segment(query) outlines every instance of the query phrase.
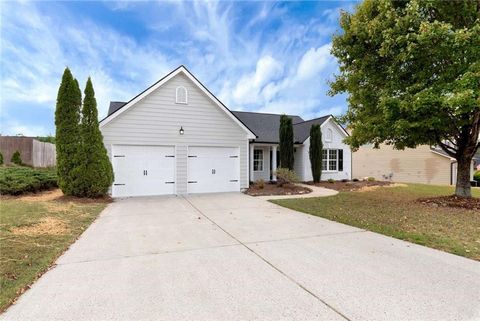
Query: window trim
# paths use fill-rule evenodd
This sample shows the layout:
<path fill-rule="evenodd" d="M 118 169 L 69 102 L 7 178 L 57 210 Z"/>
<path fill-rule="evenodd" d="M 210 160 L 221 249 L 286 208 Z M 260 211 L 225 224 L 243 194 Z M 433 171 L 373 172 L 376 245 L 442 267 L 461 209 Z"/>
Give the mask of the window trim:
<path fill-rule="evenodd" d="M 264 150 L 260 148 L 256 148 L 258 149 L 254 149 L 253 154 L 253 162 L 252 167 L 253 165 L 253 171 L 256 172 L 264 172 L 265 167 L 264 166 Z M 255 151 L 260 151 L 261 153 L 261 159 L 255 159 Z M 257 167 L 257 171 L 255 168 L 255 163 L 257 160 L 257 163 L 261 161 L 261 170 L 258 169 L 258 165 Z"/>
<path fill-rule="evenodd" d="M 176 88 L 176 92 L 175 103 L 178 104 L 188 104 L 188 93 L 187 89 L 183 86 L 179 86 Z M 185 94 L 185 101 L 179 101 L 179 94 L 178 96 L 179 90 L 184 90 Z"/>
<path fill-rule="evenodd" d="M 322 173 L 323 172 L 330 173 L 335 173 L 340 172 L 339 169 L 339 152 L 337 152 L 341 149 L 337 148 L 328 148 L 322 150 L 327 152 L 327 158 L 326 160 L 327 168 L 330 168 L 330 151 L 335 150 L 337 155 L 336 156 L 336 169 L 334 170 L 326 169 L 322 168 Z M 323 168 L 323 153 L 322 155 L 322 166 Z"/>

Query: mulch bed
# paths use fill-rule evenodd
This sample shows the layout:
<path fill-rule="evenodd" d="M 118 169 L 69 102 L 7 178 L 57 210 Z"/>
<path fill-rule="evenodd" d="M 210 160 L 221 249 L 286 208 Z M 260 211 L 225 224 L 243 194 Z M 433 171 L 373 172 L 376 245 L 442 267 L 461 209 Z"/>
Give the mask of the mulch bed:
<path fill-rule="evenodd" d="M 416 201 L 425 205 L 436 207 L 451 207 L 468 209 L 473 210 L 480 210 L 480 198 L 476 198 L 472 197 L 472 198 L 459 197 L 455 195 L 448 196 L 444 196 L 427 198 L 421 198 Z"/>
<path fill-rule="evenodd" d="M 331 182 L 326 181 L 322 181 L 318 183 L 309 182 L 306 184 L 322 187 L 339 191 L 356 191 L 367 187 L 378 186 L 387 186 L 392 184 L 391 182 L 383 181 L 345 181 L 347 182 L 338 181 Z"/>
<path fill-rule="evenodd" d="M 283 195 L 295 195 L 306 194 L 312 192 L 312 190 L 308 188 L 301 186 L 289 184 L 290 185 L 285 185 L 281 187 L 275 184 L 269 183 L 265 183 L 262 188 L 255 184 L 250 185 L 249 189 L 246 190 L 245 193 L 251 196 L 260 196 Z"/>

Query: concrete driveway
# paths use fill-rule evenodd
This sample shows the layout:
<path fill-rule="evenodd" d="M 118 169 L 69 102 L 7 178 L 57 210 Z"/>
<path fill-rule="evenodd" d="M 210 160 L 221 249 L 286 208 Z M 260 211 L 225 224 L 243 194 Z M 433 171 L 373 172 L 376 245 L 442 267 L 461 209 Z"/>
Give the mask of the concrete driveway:
<path fill-rule="evenodd" d="M 279 207 L 266 201 L 237 193 L 172 197 L 133 198 L 117 201 L 109 206 L 73 246 L 57 262 L 57 266 L 47 273 L 1 317 L 8 320 L 480 320 L 480 263 L 445 253 Z"/>

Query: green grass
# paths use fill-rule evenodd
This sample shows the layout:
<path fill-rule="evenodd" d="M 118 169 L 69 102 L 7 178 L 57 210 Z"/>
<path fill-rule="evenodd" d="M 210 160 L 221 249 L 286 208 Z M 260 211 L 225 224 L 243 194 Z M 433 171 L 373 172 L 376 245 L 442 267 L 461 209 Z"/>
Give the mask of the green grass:
<path fill-rule="evenodd" d="M 45 272 L 58 256 L 62 254 L 91 223 L 106 206 L 105 201 L 78 201 L 73 198 L 69 201 L 51 200 L 36 200 L 31 197 L 4 197 L 0 202 L 0 311 L 4 310 L 30 284 L 35 281 L 38 276 Z"/>
<path fill-rule="evenodd" d="M 453 194 L 453 187 L 410 184 L 406 187 L 384 187 L 364 192 L 341 192 L 335 196 L 320 198 L 274 200 L 272 202 L 288 208 L 372 231 L 470 258 L 480 261 L 480 213 L 470 210 L 455 208 L 435 207 L 424 205 L 415 201 L 418 198 Z M 473 189 L 474 197 L 480 197 L 480 189 Z"/>
<path fill-rule="evenodd" d="M 57 177 L 55 169 L 35 169 L 30 167 L 14 166 L 0 166 L 0 194 L 5 195 L 5 194 L 16 195 L 31 192 L 36 192 L 53 188 L 53 187 L 57 187 Z"/>

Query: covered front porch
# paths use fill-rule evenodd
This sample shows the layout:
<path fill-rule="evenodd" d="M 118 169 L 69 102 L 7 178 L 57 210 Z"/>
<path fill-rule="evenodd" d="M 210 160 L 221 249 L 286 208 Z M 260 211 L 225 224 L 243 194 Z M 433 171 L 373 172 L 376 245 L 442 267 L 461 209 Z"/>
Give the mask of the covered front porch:
<path fill-rule="evenodd" d="M 260 143 L 250 143 L 249 148 L 249 175 L 251 183 L 261 179 L 265 181 L 276 181 L 275 171 L 280 166 L 279 151 L 278 144 Z M 295 171 L 299 175 L 297 167 L 299 169 L 302 162 L 302 158 L 299 150 L 304 147 L 301 145 L 295 145 Z"/>

